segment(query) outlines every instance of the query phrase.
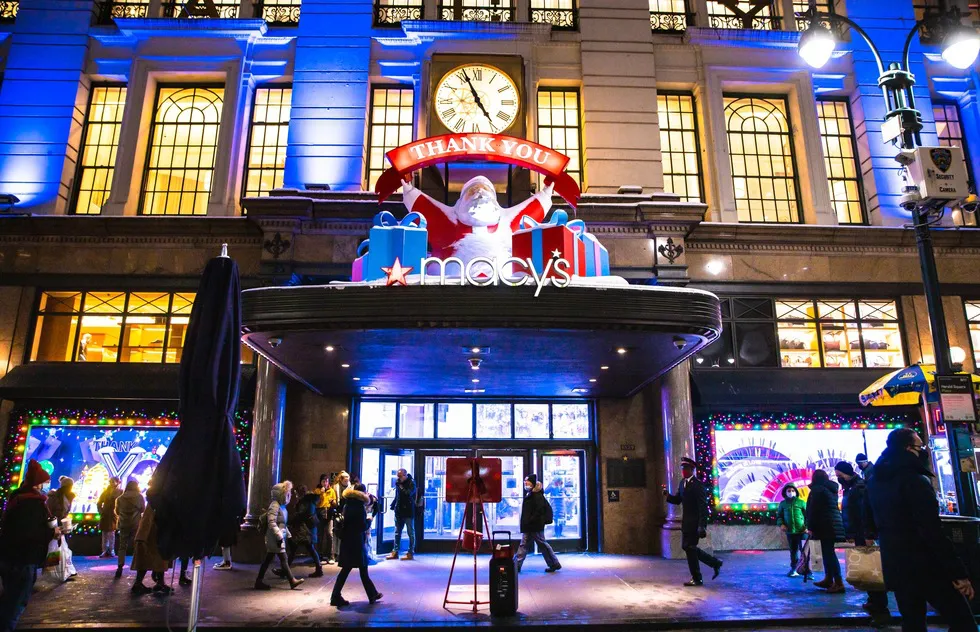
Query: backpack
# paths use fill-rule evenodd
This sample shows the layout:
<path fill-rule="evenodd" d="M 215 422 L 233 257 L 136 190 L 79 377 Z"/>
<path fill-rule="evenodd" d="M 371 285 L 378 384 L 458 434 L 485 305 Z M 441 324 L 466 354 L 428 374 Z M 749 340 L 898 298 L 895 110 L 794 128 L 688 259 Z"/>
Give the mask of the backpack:
<path fill-rule="evenodd" d="M 544 508 L 543 517 L 545 525 L 553 524 L 554 520 L 554 516 L 553 509 L 551 505 L 547 500 L 543 498 L 544 502 Z"/>

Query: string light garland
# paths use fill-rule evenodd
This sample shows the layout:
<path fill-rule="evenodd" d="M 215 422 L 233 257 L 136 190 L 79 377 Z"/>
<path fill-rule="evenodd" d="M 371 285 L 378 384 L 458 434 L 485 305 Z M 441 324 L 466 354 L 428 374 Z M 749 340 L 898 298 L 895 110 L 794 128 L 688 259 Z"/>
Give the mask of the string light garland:
<path fill-rule="evenodd" d="M 0 467 L 0 505 L 4 505 L 11 491 L 18 486 L 25 466 L 24 457 L 31 428 L 38 427 L 101 427 L 107 430 L 135 430 L 139 429 L 176 430 L 181 426 L 176 411 L 156 409 L 125 410 L 121 409 L 103 409 L 97 410 L 60 408 L 14 410 L 11 414 Z M 241 410 L 235 412 L 234 421 L 235 443 L 241 457 L 243 477 L 247 480 L 251 440 L 251 410 Z M 100 517 L 99 513 L 73 513 L 74 534 L 97 535 L 101 533 L 98 524 Z"/>
<path fill-rule="evenodd" d="M 918 426 L 918 420 L 909 415 L 898 415 L 886 413 L 870 414 L 856 413 L 852 414 L 831 412 L 806 414 L 788 413 L 714 413 L 701 416 L 694 421 L 695 456 L 705 487 L 714 492 L 709 499 L 711 510 L 710 523 L 726 525 L 772 525 L 776 523 L 778 503 L 718 503 L 720 491 L 717 485 L 719 473 L 714 446 L 714 431 L 763 430 L 798 431 L 815 430 L 838 430 L 891 429 Z"/>

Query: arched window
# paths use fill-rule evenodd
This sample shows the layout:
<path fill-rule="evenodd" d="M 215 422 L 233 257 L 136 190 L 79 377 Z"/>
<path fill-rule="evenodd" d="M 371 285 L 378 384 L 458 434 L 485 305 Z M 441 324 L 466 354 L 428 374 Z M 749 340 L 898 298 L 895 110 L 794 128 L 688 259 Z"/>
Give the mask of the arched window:
<path fill-rule="evenodd" d="M 206 215 L 210 195 L 223 103 L 223 88 L 161 86 L 158 91 L 141 201 L 141 213 L 148 215 Z"/>
<path fill-rule="evenodd" d="M 738 220 L 742 222 L 768 222 L 791 223 L 800 222 L 800 217 L 795 165 L 786 101 L 783 97 L 726 96 L 724 100 L 726 129 L 729 148 Z"/>

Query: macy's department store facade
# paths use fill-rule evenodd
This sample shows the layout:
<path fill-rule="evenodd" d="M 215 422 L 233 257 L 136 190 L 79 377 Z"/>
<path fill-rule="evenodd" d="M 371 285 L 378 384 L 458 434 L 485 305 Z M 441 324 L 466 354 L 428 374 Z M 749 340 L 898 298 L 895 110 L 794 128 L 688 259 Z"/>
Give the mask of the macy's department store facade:
<path fill-rule="evenodd" d="M 409 2 L 401 23 L 387 2 L 310 0 L 259 16 L 249 4 L 223 3 L 218 19 L 175 18 L 155 2 L 109 3 L 107 12 L 37 0 L 0 22 L 0 133 L 20 151 L 0 154 L 0 193 L 15 193 L 21 201 L 0 213 L 0 412 L 7 429 L 1 476 L 13 485 L 28 454 L 84 483 L 78 519 L 94 530 L 94 497 L 110 473 L 145 479 L 176 427 L 177 365 L 199 273 L 225 242 L 243 272 L 246 355 L 237 427 L 254 516 L 279 478 L 314 485 L 320 473 L 348 469 L 385 495 L 399 466 L 414 472 L 427 503 L 417 523 L 423 550 L 439 550 L 453 536 L 459 509 L 442 501 L 444 458 L 471 453 L 504 459 L 506 499 L 490 511 L 498 526 L 516 526 L 522 477 L 539 474 L 560 517 L 547 533 L 561 548 L 668 554 L 675 524 L 663 504 L 659 485 L 677 483 L 673 464 L 694 455 L 715 484 L 715 548 L 780 547 L 771 509 L 782 486 L 810 470 L 875 449 L 890 428 L 911 423 L 932 434 L 916 410 L 863 411 L 855 394 L 880 375 L 933 354 L 915 252 L 893 197 L 894 165 L 867 130 L 875 112 L 862 88 L 872 65 L 846 49 L 820 75 L 810 75 L 787 42 L 797 27 L 789 2 L 773 3 L 762 20 L 725 19 L 718 2 L 697 2 L 689 14 L 638 0 L 570 2 L 563 10 L 542 12 L 536 0 L 521 0 L 490 10 L 456 11 L 466 3 Z M 501 134 L 557 150 L 570 159 L 564 170 L 585 191 L 575 208 L 555 196 L 553 206 L 582 221 L 608 250 L 611 275 L 629 282 L 558 287 L 452 286 L 335 287 L 347 278 L 380 209 L 403 221 L 407 211 L 398 192 L 379 205 L 373 192 L 386 169 L 385 151 L 413 140 L 454 132 Z M 975 221 L 961 212 L 935 233 L 950 336 L 972 370 L 980 344 L 980 293 L 974 279 L 980 247 Z M 457 161 L 429 165 L 415 172 L 414 187 L 440 203 L 454 204 L 464 183 L 481 174 L 490 179 L 502 207 L 516 207 L 542 190 L 542 175 L 506 162 Z M 974 89 L 915 49 L 923 67 L 921 99 L 928 141 L 962 145 L 978 124 Z M 846 8 L 851 18 L 915 16 L 913 5 L 870 0 Z M 55 62 L 33 43 L 56 27 L 72 53 Z M 378 547 L 390 546 L 391 522 L 382 523 Z M 38 125 L 37 107 L 49 113 L 50 125 Z"/>

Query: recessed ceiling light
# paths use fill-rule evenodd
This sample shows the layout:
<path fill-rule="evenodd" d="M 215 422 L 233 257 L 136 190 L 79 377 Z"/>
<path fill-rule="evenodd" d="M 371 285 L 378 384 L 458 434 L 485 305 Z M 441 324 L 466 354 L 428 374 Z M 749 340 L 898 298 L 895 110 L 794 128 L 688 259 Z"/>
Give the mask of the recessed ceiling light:
<path fill-rule="evenodd" d="M 470 381 L 473 383 L 479 383 L 480 381 L 479 379 L 475 378 Z"/>
<path fill-rule="evenodd" d="M 341 367 L 345 369 L 350 368 L 350 364 L 346 363 L 342 364 Z"/>
<path fill-rule="evenodd" d="M 623 355 L 627 353 L 627 349 L 624 347 L 620 347 L 616 349 L 616 351 L 619 355 Z"/>
<path fill-rule="evenodd" d="M 610 366 L 604 365 L 599 368 L 602 370 L 608 370 Z"/>
<path fill-rule="evenodd" d="M 335 349 L 335 347 L 331 345 L 327 345 L 325 348 L 325 351 L 329 352 L 333 352 Z"/>
<path fill-rule="evenodd" d="M 590 378 L 589 381 L 590 383 L 594 383 L 598 381 L 597 380 L 596 378 Z"/>
<path fill-rule="evenodd" d="M 585 393 L 588 393 L 589 389 L 579 387 L 581 388 L 573 388 L 571 392 L 581 394 Z"/>
<path fill-rule="evenodd" d="M 485 392 L 485 389 L 465 389 L 464 392 L 468 394 L 480 394 Z"/>
<path fill-rule="evenodd" d="M 481 348 L 479 347 L 472 347 L 470 351 L 475 354 L 479 353 L 481 352 Z"/>
<path fill-rule="evenodd" d="M 379 390 L 376 387 L 372 386 L 362 386 L 361 385 L 360 390 L 365 391 L 375 391 Z"/>
<path fill-rule="evenodd" d="M 362 379 L 359 377 L 353 377 L 355 378 L 351 378 L 355 381 L 359 381 Z"/>

